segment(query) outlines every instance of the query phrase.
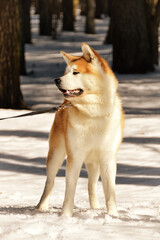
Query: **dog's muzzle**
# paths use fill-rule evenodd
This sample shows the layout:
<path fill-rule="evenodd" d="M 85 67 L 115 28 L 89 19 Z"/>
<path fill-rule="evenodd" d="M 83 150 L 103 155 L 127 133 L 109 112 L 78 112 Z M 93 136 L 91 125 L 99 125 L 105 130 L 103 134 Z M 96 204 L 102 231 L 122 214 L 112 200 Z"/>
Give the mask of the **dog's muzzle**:
<path fill-rule="evenodd" d="M 80 96 L 83 92 L 83 90 L 81 89 L 62 89 L 61 86 L 61 79 L 59 78 L 54 80 L 56 85 L 60 91 L 61 91 L 64 96 L 64 97 L 68 98 L 66 97 L 71 97 Z"/>

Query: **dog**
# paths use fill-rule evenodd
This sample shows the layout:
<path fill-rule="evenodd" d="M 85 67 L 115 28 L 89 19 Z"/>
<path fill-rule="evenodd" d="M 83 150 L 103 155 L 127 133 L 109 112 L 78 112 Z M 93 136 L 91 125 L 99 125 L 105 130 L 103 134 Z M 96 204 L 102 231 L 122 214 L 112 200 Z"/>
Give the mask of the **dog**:
<path fill-rule="evenodd" d="M 116 154 L 122 140 L 124 116 L 120 98 L 117 93 L 118 82 L 114 74 L 106 61 L 93 49 L 85 43 L 81 44 L 83 56 L 74 56 L 64 52 L 61 52 L 67 65 L 66 71 L 64 75 L 58 79 L 55 79 L 55 83 L 64 96 L 64 106 L 70 102 L 71 106 L 56 113 L 49 137 L 49 150 L 47 160 L 47 178 L 43 194 L 37 207 L 39 210 L 44 211 L 48 210 L 49 199 L 54 183 L 56 175 L 66 155 L 67 155 L 66 178 L 66 184 L 65 197 L 62 209 L 62 214 L 68 216 L 72 216 L 74 205 L 74 198 L 77 181 L 79 176 L 82 164 L 85 164 L 88 174 L 88 187 L 90 207 L 95 210 L 100 207 L 97 194 L 97 182 L 100 175 L 101 177 L 107 210 L 107 213 L 111 216 L 117 217 L 118 215 L 116 204 L 115 189 L 116 167 Z"/>

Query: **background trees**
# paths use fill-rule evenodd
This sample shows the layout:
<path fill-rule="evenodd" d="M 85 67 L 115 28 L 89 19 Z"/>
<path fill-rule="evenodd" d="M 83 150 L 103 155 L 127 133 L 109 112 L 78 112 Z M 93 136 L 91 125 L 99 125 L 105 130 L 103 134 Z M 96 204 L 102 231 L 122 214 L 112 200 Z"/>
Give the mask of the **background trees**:
<path fill-rule="evenodd" d="M 113 42 L 113 69 L 118 72 L 123 73 L 142 73 L 154 70 L 154 64 L 158 64 L 158 29 L 160 18 L 160 1 L 156 0 L 128 0 L 126 3 L 126 0 L 111 0 L 111 16 L 110 33 L 112 36 L 111 38 Z"/>
<path fill-rule="evenodd" d="M 95 18 L 99 18 L 110 15 L 110 27 L 106 38 L 108 42 L 113 44 L 113 69 L 118 72 L 123 73 L 128 73 L 145 72 L 154 70 L 154 64 L 158 64 L 158 30 L 160 19 L 160 0 L 104 0 L 31 0 L 0 0 L 0 107 L 4 107 L 19 108 L 24 106 L 22 94 L 20 90 L 19 74 L 26 74 L 25 63 L 25 43 L 31 43 L 30 11 L 31 7 L 35 7 L 36 11 L 39 15 L 39 33 L 42 35 L 49 35 L 54 39 L 58 38 L 57 30 L 58 24 L 61 20 L 61 31 L 75 31 L 75 26 L 77 7 L 78 7 L 85 19 L 85 23 L 84 30 L 86 33 L 95 34 Z"/>
<path fill-rule="evenodd" d="M 126 0 L 122 0 L 120 1 L 116 0 L 112 0 L 112 6 L 111 15 L 113 26 L 113 69 L 118 72 L 123 72 L 127 73 L 134 72 L 144 72 L 148 71 L 153 70 L 153 66 L 151 60 L 151 54 L 147 28 L 147 20 L 145 14 L 145 0 L 128 0 L 126 5 Z"/>

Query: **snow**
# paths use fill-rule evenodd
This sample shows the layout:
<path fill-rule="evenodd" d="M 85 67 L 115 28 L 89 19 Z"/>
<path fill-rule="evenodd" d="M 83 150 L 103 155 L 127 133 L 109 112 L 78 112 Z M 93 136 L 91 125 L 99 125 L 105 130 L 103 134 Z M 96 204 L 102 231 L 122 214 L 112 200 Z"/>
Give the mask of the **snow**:
<path fill-rule="evenodd" d="M 160 70 L 144 75 L 117 75 L 120 83 L 119 88 L 126 114 L 125 121 L 124 140 L 118 153 L 117 160 L 118 166 L 116 192 L 119 218 L 113 218 L 107 215 L 104 202 L 104 197 L 101 182 L 98 182 L 98 193 L 101 207 L 98 211 L 89 209 L 86 171 L 83 166 L 76 190 L 74 213 L 72 218 L 59 216 L 63 202 L 65 186 L 65 164 L 60 168 L 51 198 L 49 211 L 42 213 L 37 211 L 34 207 L 38 202 L 43 190 L 45 179 L 45 159 L 48 149 L 48 135 L 54 118 L 54 114 L 49 113 L 38 116 L 0 121 L 0 239 L 7 240 L 18 239 L 29 240 L 53 239 L 60 240 L 66 239 L 83 240 L 95 239 L 144 240 L 160 240 L 160 131 L 160 104 L 158 100 L 160 87 Z M 60 50 L 71 52 L 80 52 L 80 42 L 87 42 L 102 54 L 111 64 L 111 46 L 104 46 L 102 43 L 105 36 L 107 23 L 106 19 L 96 21 L 98 35 L 87 35 L 83 33 L 83 27 L 84 19 L 79 17 L 76 27 L 78 31 L 74 33 L 61 33 L 58 40 L 54 41 L 47 37 L 38 37 L 37 32 L 37 16 L 32 18 L 33 44 L 26 46 L 26 54 L 28 75 L 21 77 L 22 89 L 26 103 L 34 109 L 39 109 L 58 105 L 62 99 L 61 95 L 53 83 L 53 79 L 63 74 L 65 65 L 62 58 L 59 54 Z M 22 114 L 31 111 L 27 110 L 12 110 L 0 109 L 0 117 Z"/>

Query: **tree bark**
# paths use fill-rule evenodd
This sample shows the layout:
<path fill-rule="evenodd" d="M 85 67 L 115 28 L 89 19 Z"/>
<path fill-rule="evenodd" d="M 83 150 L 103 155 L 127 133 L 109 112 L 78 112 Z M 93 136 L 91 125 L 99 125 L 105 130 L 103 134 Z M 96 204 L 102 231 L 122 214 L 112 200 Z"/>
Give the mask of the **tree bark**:
<path fill-rule="evenodd" d="M 116 0 L 112 0 L 112 10 L 111 14 L 113 26 L 113 69 L 118 72 L 123 73 L 142 73 L 153 70 L 153 66 L 151 54 L 151 49 L 149 40 L 148 35 L 147 22 L 145 6 L 145 0 L 120 0 L 122 1 Z"/>
<path fill-rule="evenodd" d="M 63 31 L 74 31 L 74 20 L 73 5 L 73 0 L 62 0 L 62 4 L 63 16 Z"/>
<path fill-rule="evenodd" d="M 16 109 L 24 107 L 23 97 L 20 89 L 19 68 L 19 27 L 18 4 L 18 0 L 1 0 L 0 3 L 0 108 L 12 108 Z"/>
<path fill-rule="evenodd" d="M 95 12 L 95 5 L 94 0 L 86 0 L 86 11 L 87 9 L 86 18 L 86 28 L 85 32 L 87 33 L 94 34 L 95 32 L 95 26 L 94 22 Z"/>

